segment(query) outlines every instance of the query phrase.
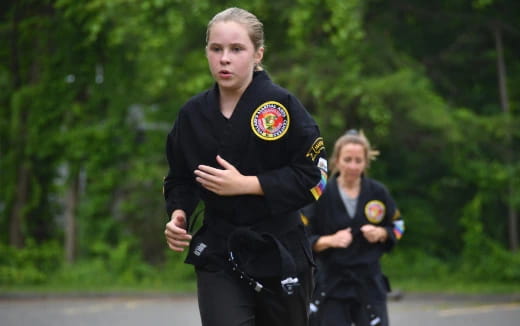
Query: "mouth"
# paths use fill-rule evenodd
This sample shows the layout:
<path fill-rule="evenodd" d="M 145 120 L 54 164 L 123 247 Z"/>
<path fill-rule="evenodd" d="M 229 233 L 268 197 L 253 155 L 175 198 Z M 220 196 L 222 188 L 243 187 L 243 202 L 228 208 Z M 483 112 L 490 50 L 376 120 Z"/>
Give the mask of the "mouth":
<path fill-rule="evenodd" d="M 220 70 L 218 73 L 219 77 L 222 78 L 226 79 L 231 78 L 232 74 L 230 71 L 226 70 Z"/>

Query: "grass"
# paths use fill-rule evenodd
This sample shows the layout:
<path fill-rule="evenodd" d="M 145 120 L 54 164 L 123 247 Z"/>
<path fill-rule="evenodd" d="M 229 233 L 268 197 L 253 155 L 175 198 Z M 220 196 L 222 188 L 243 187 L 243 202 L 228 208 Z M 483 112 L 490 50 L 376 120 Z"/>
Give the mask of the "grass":
<path fill-rule="evenodd" d="M 153 295 L 166 295 L 196 293 L 196 285 L 194 281 L 173 284 L 153 285 L 147 284 L 125 285 L 115 285 L 101 284 L 86 286 L 79 284 L 58 285 L 54 284 L 28 285 L 8 285 L 0 286 L 0 297 L 7 294 L 16 295 L 44 295 L 48 294 L 59 295 L 109 295 L 113 294 L 122 295 L 142 295 L 146 294 Z"/>
<path fill-rule="evenodd" d="M 184 264 L 181 257 L 175 256 L 166 264 L 154 267 L 135 260 L 125 265 L 126 259 L 119 259 L 120 265 L 98 260 L 80 262 L 73 265 L 65 265 L 51 272 L 37 271 L 29 267 L 14 269 L 4 268 L 0 274 L 0 296 L 7 294 L 83 294 L 88 295 L 121 294 L 152 294 L 163 295 L 195 293 L 196 285 L 193 266 Z M 450 264 L 437 258 L 426 256 L 420 251 L 406 252 L 401 251 L 391 255 L 385 255 L 382 260 L 383 270 L 390 280 L 393 290 L 408 293 L 464 294 L 473 295 L 479 294 L 520 296 L 520 281 L 497 282 L 495 276 L 488 279 L 480 274 L 468 273 L 459 268 L 460 264 Z M 501 279 L 517 280 L 515 277 Z M 487 275 L 498 276 L 495 272 Z M 518 265 L 510 264 L 511 269 Z"/>
<path fill-rule="evenodd" d="M 86 286 L 83 284 L 60 284 L 20 285 L 5 285 L 0 287 L 0 294 L 31 295 L 44 295 L 48 294 L 59 295 L 162 295 L 192 294 L 196 292 L 196 282 L 192 280 L 181 281 L 146 283 L 131 285 L 101 284 L 93 284 Z M 390 280 L 392 284 L 392 290 L 407 293 L 432 293 L 452 295 L 512 295 L 516 296 L 520 295 L 520 284 L 515 284 L 491 282 L 462 282 L 454 278 L 447 278 L 432 280 L 428 280 L 416 278 L 410 278 L 408 279 Z"/>

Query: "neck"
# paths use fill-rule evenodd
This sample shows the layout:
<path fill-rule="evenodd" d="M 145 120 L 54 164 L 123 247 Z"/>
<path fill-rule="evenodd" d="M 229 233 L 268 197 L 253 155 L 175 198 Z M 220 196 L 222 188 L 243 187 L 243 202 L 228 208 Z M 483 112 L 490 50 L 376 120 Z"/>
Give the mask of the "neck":
<path fill-rule="evenodd" d="M 227 118 L 228 118 L 232 115 L 239 100 L 241 96 L 242 92 L 238 92 L 222 91 L 222 88 L 220 91 L 220 110 L 223 115 Z"/>
<path fill-rule="evenodd" d="M 360 186 L 361 181 L 361 177 L 354 179 L 346 179 L 339 175 L 338 179 L 339 185 L 343 188 L 347 190 L 358 190 Z"/>
<path fill-rule="evenodd" d="M 361 189 L 360 184 L 361 178 L 358 178 L 354 180 L 346 180 L 340 176 L 338 178 L 338 182 L 340 187 L 343 191 L 345 193 L 351 198 L 357 198 L 359 195 Z"/>
<path fill-rule="evenodd" d="M 238 102 L 245 91 L 248 85 L 242 86 L 244 87 L 229 89 L 231 88 L 225 88 L 219 87 L 220 107 L 221 112 L 226 118 L 230 118 L 233 113 Z"/>

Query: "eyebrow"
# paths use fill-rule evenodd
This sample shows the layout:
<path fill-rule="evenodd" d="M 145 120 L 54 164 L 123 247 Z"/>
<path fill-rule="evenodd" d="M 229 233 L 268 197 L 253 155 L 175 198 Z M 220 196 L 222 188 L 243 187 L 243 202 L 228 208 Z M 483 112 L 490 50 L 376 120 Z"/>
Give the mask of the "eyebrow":
<path fill-rule="evenodd" d="M 242 47 L 246 47 L 247 45 L 243 43 L 235 42 L 237 43 L 231 43 L 226 46 L 228 46 L 235 47 L 237 46 Z M 224 46 L 220 43 L 216 42 L 212 42 L 207 44 L 209 45 L 207 46 Z"/>

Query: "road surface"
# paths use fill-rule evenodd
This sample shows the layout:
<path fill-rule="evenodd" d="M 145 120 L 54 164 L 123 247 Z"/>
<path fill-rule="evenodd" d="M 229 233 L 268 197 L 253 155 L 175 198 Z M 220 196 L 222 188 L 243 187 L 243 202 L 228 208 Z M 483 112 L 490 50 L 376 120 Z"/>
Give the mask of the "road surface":
<path fill-rule="evenodd" d="M 76 296 L 5 296 L 0 296 L 0 326 L 80 326 L 84 325 L 109 326 L 200 326 L 196 299 L 193 295 L 171 296 Z M 443 297 L 432 295 L 406 295 L 400 300 L 393 300 L 389 302 L 390 321 L 392 326 L 468 326 L 520 326 L 520 296 L 512 297 L 482 297 L 478 298 L 466 297 Z"/>

